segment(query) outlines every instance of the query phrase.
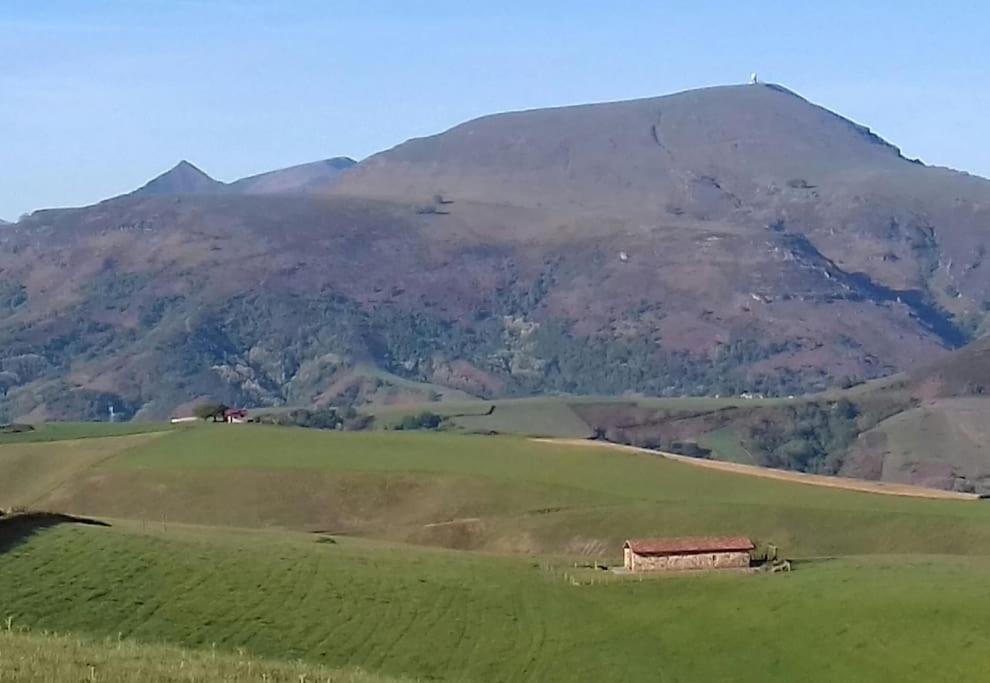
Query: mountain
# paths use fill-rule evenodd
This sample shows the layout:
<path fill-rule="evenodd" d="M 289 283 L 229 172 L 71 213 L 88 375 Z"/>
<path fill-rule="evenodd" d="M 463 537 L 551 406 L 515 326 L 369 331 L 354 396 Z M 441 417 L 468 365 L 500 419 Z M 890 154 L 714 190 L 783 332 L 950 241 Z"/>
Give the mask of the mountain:
<path fill-rule="evenodd" d="M 307 167 L 223 185 L 184 164 L 135 193 L 83 209 L 40 211 L 0 235 L 0 356 L 7 417 L 78 417 L 102 415 L 111 401 L 122 414 L 159 418 L 187 401 L 211 397 L 235 404 L 343 403 L 423 398 L 443 386 L 482 396 L 554 392 L 613 394 L 795 393 L 904 371 L 958 349 L 984 328 L 990 280 L 986 258 L 990 219 L 990 181 L 912 161 L 872 132 L 775 85 L 711 88 L 643 100 L 501 114 L 468 122 L 438 135 L 407 142 L 347 169 Z"/>
<path fill-rule="evenodd" d="M 190 162 L 183 160 L 171 169 L 153 179 L 132 194 L 136 196 L 146 197 L 161 196 L 211 194 L 219 191 L 224 187 L 224 183 L 215 180 Z"/>
<path fill-rule="evenodd" d="M 415 204 L 443 215 L 443 222 L 490 245 L 543 244 L 557 272 L 571 264 L 582 277 L 550 294 L 544 303 L 591 333 L 607 333 L 643 292 L 657 293 L 636 304 L 650 308 L 657 319 L 651 334 L 671 350 L 708 350 L 746 337 L 789 347 L 767 369 L 808 373 L 829 363 L 832 374 L 859 377 L 883 374 L 963 344 L 983 317 L 983 303 L 990 279 L 984 260 L 983 232 L 990 221 L 990 182 L 910 160 L 877 135 L 776 85 L 710 88 L 645 100 L 502 114 L 472 121 L 439 135 L 411 141 L 364 161 L 330 191 L 336 194 Z"/>
<path fill-rule="evenodd" d="M 271 194 L 304 192 L 318 187 L 325 188 L 337 180 L 343 172 L 354 166 L 357 162 L 347 157 L 337 157 L 299 165 L 247 177 L 231 183 L 228 187 L 230 191 L 243 194 Z"/>
<path fill-rule="evenodd" d="M 848 178 L 856 171 L 880 172 L 901 170 L 905 161 L 897 149 L 865 128 L 812 104 L 777 85 L 712 87 L 651 99 L 499 114 L 471 121 L 436 136 L 412 140 L 369 159 L 350 175 L 340 189 L 348 194 L 417 200 L 442 191 L 462 201 L 497 202 L 523 206 L 575 204 L 583 209 L 619 208 L 629 214 L 629 200 L 639 200 L 638 211 L 655 218 L 666 214 L 671 202 L 699 204 L 697 213 L 727 213 L 726 195 L 734 190 L 748 193 L 783 183 L 789 189 L 810 191 L 810 184 L 840 175 Z"/>
<path fill-rule="evenodd" d="M 345 157 L 335 157 L 329 159 L 298 165 L 267 172 L 226 183 L 216 180 L 188 161 L 181 161 L 173 168 L 152 180 L 130 195 L 140 197 L 195 195 L 241 194 L 247 195 L 282 194 L 302 194 L 317 188 L 325 189 L 333 184 L 341 174 L 356 164 L 355 160 Z"/>

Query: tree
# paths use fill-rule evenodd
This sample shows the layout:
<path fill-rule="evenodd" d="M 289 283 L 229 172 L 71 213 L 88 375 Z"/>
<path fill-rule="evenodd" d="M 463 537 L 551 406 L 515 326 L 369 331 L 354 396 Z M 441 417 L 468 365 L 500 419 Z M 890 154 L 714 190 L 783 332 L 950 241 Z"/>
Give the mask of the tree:
<path fill-rule="evenodd" d="M 229 407 L 222 403 L 205 403 L 196 406 L 193 410 L 193 414 L 197 417 L 204 420 L 211 420 L 216 422 L 223 418 Z"/>
<path fill-rule="evenodd" d="M 20 383 L 20 379 L 16 373 L 4 371 L 0 373 L 0 394 L 6 396 L 8 391 Z"/>

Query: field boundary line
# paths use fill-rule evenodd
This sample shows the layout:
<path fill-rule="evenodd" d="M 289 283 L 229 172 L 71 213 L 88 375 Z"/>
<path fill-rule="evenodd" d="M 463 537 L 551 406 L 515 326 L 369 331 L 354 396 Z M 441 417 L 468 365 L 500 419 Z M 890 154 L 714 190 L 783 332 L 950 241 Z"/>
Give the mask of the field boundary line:
<path fill-rule="evenodd" d="M 980 500 L 979 494 L 936 489 L 913 485 L 874 481 L 775 469 L 753 465 L 697 458 L 656 450 L 604 441 L 556 438 L 534 438 L 533 441 L 547 444 L 605 448 L 652 455 L 702 468 L 796 483 L 868 493 L 917 498 L 962 500 Z"/>

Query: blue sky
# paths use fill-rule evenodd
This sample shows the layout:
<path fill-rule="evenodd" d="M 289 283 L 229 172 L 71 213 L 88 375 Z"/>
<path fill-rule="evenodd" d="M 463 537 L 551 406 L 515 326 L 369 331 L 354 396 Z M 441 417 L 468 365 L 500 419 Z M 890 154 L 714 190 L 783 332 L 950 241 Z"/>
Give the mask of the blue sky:
<path fill-rule="evenodd" d="M 0 217 L 10 219 L 36 208 L 83 204 L 132 189 L 185 157 L 222 180 L 338 154 L 361 158 L 411 137 L 435 133 L 469 118 L 497 111 L 656 95 L 701 86 L 744 81 L 752 71 L 871 127 L 913 157 L 990 176 L 990 10 L 983 2 L 821 2 L 811 9 L 801 2 L 583 2 L 472 2 L 440 0 L 292 0 L 0 0 Z"/>

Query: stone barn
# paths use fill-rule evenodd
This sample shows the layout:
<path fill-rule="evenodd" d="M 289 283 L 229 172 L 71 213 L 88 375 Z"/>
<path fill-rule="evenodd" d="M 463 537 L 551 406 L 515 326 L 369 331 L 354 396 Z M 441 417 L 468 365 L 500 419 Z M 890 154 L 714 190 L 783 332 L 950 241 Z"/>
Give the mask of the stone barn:
<path fill-rule="evenodd" d="M 631 572 L 688 570 L 734 568 L 748 568 L 750 563 L 750 552 L 755 546 L 747 537 L 691 537 L 689 538 L 664 538 L 627 540 L 624 545 L 624 568 Z"/>

